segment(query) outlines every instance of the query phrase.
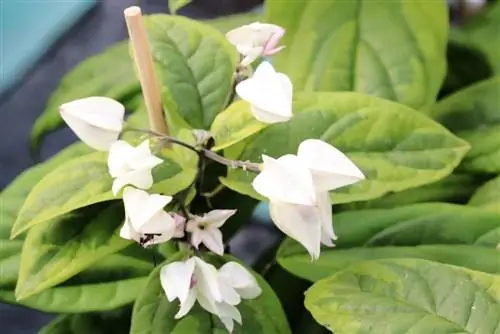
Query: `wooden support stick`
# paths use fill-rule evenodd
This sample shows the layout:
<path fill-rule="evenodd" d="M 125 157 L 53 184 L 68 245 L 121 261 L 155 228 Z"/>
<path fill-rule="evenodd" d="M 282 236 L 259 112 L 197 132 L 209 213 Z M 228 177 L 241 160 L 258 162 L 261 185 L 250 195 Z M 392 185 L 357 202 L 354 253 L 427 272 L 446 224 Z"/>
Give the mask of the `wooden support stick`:
<path fill-rule="evenodd" d="M 147 36 L 142 17 L 141 9 L 135 5 L 124 10 L 124 15 L 127 26 L 135 61 L 136 67 L 138 72 L 144 98 L 148 113 L 150 126 L 151 130 L 168 136 L 168 127 L 165 120 L 161 99 L 161 95 L 160 86 L 154 70 L 154 66 L 151 52 Z"/>

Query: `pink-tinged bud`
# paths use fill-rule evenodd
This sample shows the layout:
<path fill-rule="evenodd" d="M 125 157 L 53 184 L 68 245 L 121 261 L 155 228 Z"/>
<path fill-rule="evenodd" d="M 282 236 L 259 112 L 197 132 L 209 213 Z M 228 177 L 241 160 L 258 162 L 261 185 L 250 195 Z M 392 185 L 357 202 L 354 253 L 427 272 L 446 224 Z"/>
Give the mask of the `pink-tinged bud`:
<path fill-rule="evenodd" d="M 278 27 L 277 27 L 276 31 L 275 31 L 265 44 L 264 47 L 262 54 L 264 56 L 270 56 L 275 54 L 285 48 L 285 46 L 280 46 L 278 45 L 281 39 L 284 35 L 286 30 L 284 28 Z"/>

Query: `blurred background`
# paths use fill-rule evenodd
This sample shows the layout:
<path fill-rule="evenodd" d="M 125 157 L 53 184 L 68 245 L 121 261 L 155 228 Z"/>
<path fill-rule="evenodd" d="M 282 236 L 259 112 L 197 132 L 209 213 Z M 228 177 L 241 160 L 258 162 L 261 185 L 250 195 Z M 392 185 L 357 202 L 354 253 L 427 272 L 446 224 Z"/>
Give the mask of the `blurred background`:
<path fill-rule="evenodd" d="M 140 5 L 144 13 L 168 13 L 168 0 L 0 0 L 0 123 L 2 127 L 0 133 L 0 189 L 2 189 L 20 173 L 39 159 L 45 160 L 77 139 L 69 129 L 58 130 L 45 138 L 42 145 L 40 156 L 32 157 L 29 147 L 29 138 L 34 121 L 44 109 L 51 94 L 58 86 L 62 77 L 81 61 L 104 50 L 109 46 L 128 37 L 122 11 L 130 5 Z M 263 0 L 194 0 L 192 3 L 181 9 L 178 14 L 198 19 L 207 19 L 254 10 L 259 11 Z M 51 315 L 7 305 L 0 304 L 0 328 L 2 334 L 34 333 L 52 319 Z M 459 24 L 464 18 L 464 13 L 471 14 L 485 4 L 485 0 L 450 1 L 450 19 L 453 24 Z M 251 238 L 262 242 L 267 237 L 272 244 L 274 236 L 267 231 L 256 228 L 251 233 L 262 233 L 263 237 Z M 244 245 L 245 237 L 234 240 L 235 244 Z M 244 248 L 255 249 L 258 245 L 247 244 Z"/>

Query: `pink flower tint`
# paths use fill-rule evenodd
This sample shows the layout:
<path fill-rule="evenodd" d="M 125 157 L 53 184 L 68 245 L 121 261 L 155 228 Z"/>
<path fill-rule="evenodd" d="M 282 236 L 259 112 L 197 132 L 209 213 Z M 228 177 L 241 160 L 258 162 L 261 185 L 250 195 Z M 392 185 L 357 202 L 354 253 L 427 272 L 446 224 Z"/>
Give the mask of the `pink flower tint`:
<path fill-rule="evenodd" d="M 172 212 L 170 215 L 173 219 L 175 224 L 175 228 L 174 237 L 178 238 L 182 238 L 184 235 L 185 225 L 185 221 L 186 219 L 181 215 Z"/>
<path fill-rule="evenodd" d="M 197 284 L 197 280 L 195 276 L 193 275 L 191 278 L 190 285 L 190 289 L 191 289 Z"/>
<path fill-rule="evenodd" d="M 281 39 L 284 35 L 286 31 L 285 29 L 280 27 L 280 28 L 275 31 L 272 35 L 266 42 L 264 45 L 262 53 L 263 56 L 269 56 L 273 55 L 277 53 L 285 48 L 285 46 L 278 46 L 279 43 Z"/>

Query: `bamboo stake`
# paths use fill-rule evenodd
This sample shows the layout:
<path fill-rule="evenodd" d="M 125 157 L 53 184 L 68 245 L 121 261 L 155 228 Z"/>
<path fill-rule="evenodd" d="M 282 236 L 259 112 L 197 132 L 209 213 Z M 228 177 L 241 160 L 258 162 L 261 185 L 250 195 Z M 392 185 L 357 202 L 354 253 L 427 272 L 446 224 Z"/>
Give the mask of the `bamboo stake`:
<path fill-rule="evenodd" d="M 149 118 L 149 122 L 151 130 L 168 136 L 168 127 L 164 117 L 161 96 L 160 86 L 154 70 L 154 66 L 151 52 L 147 36 L 142 17 L 141 9 L 135 5 L 124 10 L 124 15 L 127 26 L 136 65 Z"/>

